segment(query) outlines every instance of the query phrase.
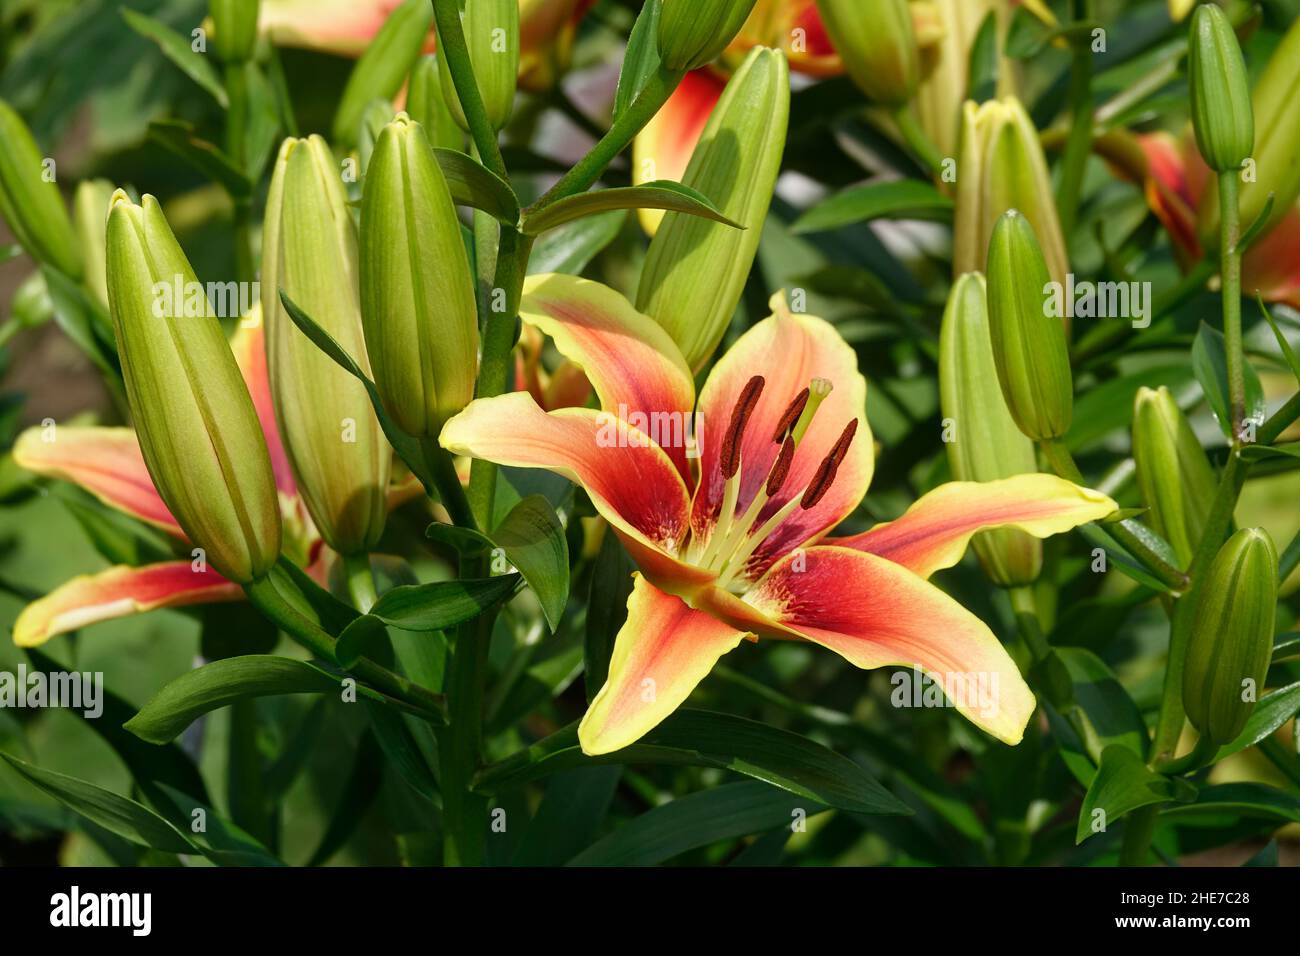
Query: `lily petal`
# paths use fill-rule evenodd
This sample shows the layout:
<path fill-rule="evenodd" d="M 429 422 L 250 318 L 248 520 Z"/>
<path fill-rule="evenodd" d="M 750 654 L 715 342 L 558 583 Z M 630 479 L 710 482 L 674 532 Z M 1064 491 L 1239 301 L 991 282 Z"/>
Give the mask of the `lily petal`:
<path fill-rule="evenodd" d="M 789 312 L 780 293 L 772 301 L 775 314 L 752 327 L 720 358 L 701 392 L 699 411 L 703 426 L 700 466 L 701 479 L 692 510 L 692 530 L 701 541 L 706 541 L 720 513 L 725 487 L 720 458 L 730 414 L 747 382 L 756 374 L 765 378 L 764 391 L 748 423 L 742 445 L 741 483 L 737 511 L 743 513 L 765 482 L 779 449 L 772 436 L 792 400 L 815 378 L 827 379 L 834 389 L 822 403 L 797 450 L 785 483 L 759 515 L 762 522 L 803 491 L 852 418 L 859 426 L 830 490 L 811 510 L 797 510 L 771 533 L 749 563 L 749 577 L 756 577 L 779 556 L 819 536 L 854 511 L 867 491 L 874 467 L 873 439 L 865 416 L 866 382 L 857 367 L 856 354 L 829 322 L 812 316 Z"/>
<path fill-rule="evenodd" d="M 866 669 L 897 665 L 917 667 L 940 685 L 956 709 L 978 726 L 1008 744 L 1019 743 L 1036 701 L 1005 649 L 984 623 L 946 594 L 902 566 L 877 556 L 844 548 L 819 546 L 790 556 L 777 564 L 745 600 L 763 613 L 798 631 L 808 640 L 834 650 L 856 666 Z"/>
<path fill-rule="evenodd" d="M 660 591 L 638 574 L 628 604 L 628 618 L 616 637 L 607 681 L 592 702 L 578 729 L 579 740 L 584 754 L 597 755 L 619 750 L 635 742 L 680 706 L 722 655 L 736 648 L 746 634 L 686 605 L 678 598 Z"/>
<path fill-rule="evenodd" d="M 635 138 L 633 146 L 633 180 L 636 185 L 657 180 L 680 182 L 711 114 L 721 96 L 726 84 L 723 78 L 707 68 L 689 72 L 664 105 Z M 650 235 L 654 235 L 665 214 L 664 210 L 642 209 L 637 212 L 643 229 Z"/>
<path fill-rule="evenodd" d="M 158 608 L 241 600 L 243 595 L 242 589 L 210 569 L 195 571 L 189 561 L 172 561 L 139 567 L 117 566 L 96 574 L 76 577 L 25 608 L 14 623 L 14 643 L 21 647 L 36 647 L 60 634 L 98 622 L 144 612 Z"/>
<path fill-rule="evenodd" d="M 44 427 L 29 428 L 20 435 L 13 449 L 14 462 L 25 469 L 40 475 L 54 477 L 79 485 L 113 508 L 140 519 L 179 538 L 186 537 L 159 495 L 148 472 L 134 431 L 128 428 L 83 427 L 58 425 L 48 437 Z"/>
<path fill-rule="evenodd" d="M 254 407 L 266 439 L 277 487 L 281 494 L 294 499 L 298 496 L 297 488 L 276 421 L 268 373 L 265 346 L 265 327 L 262 321 L 261 304 L 257 303 L 240 323 L 231 341 L 231 349 L 250 393 Z"/>
<path fill-rule="evenodd" d="M 847 538 L 826 540 L 827 545 L 869 552 L 899 564 L 924 578 L 959 562 L 972 536 L 980 531 L 1004 527 L 1015 528 L 1042 539 L 1106 517 L 1117 509 L 1116 503 L 1108 497 L 1055 476 L 1040 474 L 1028 474 L 991 482 L 949 482 L 921 497 L 897 520 L 881 524 L 864 533 Z"/>
<path fill-rule="evenodd" d="M 618 416 L 650 436 L 668 453 L 685 482 L 691 480 L 688 457 L 689 430 L 695 397 L 694 384 L 690 369 L 670 335 L 653 319 L 637 311 L 621 294 L 598 282 L 562 274 L 531 276 L 525 281 L 521 305 L 521 318 L 552 338 L 559 353 L 583 368 L 604 410 Z"/>
<path fill-rule="evenodd" d="M 319 50 L 347 56 L 360 56 L 392 12 L 401 4 L 402 0 L 260 0 L 259 30 L 278 45 Z M 425 50 L 433 50 L 434 33 L 431 29 Z"/>
<path fill-rule="evenodd" d="M 608 520 L 642 570 L 658 582 L 679 581 L 683 586 L 707 582 L 712 577 L 677 560 L 675 555 L 687 529 L 689 501 L 686 487 L 668 456 L 644 434 L 612 414 L 586 409 L 565 409 L 544 413 L 528 393 L 519 392 L 475 401 L 446 423 L 439 440 L 453 454 L 472 456 L 509 466 L 548 469 L 585 487 L 599 513 Z"/>

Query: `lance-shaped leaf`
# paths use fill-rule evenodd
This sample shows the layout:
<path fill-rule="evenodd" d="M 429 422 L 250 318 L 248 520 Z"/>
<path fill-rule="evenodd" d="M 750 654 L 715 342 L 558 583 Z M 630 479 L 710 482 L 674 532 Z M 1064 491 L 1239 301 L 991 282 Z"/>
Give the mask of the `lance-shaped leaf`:
<path fill-rule="evenodd" d="M 580 218 L 618 209 L 637 209 L 646 208 L 685 213 L 740 229 L 746 228 L 724 215 L 705 195 L 681 183 L 661 180 L 637 186 L 602 190 L 580 194 L 562 199 L 522 219 L 522 231 L 528 235 L 536 235 Z"/>
<path fill-rule="evenodd" d="M 827 198 L 803 214 L 792 226 L 792 231 L 797 234 L 834 230 L 849 225 L 880 219 L 952 221 L 954 202 L 929 184 L 914 180 L 897 180 L 852 187 Z"/>
<path fill-rule="evenodd" d="M 1081 805 L 1076 832 L 1076 845 L 1098 832 L 1104 832 L 1128 813 L 1140 807 L 1174 801 L 1190 801 L 1196 797 L 1196 788 L 1181 778 L 1164 776 L 1149 769 L 1134 751 L 1123 745 L 1110 745 L 1102 752 L 1101 763 Z"/>
<path fill-rule="evenodd" d="M 132 30 L 156 44 L 166 58 L 178 67 L 192 80 L 212 96 L 223 109 L 228 108 L 229 102 L 226 91 L 210 59 L 194 50 L 188 37 L 183 36 L 161 21 L 140 12 L 124 7 L 120 12 Z"/>
<path fill-rule="evenodd" d="M 541 495 L 530 495 L 518 503 L 492 534 L 492 541 L 502 549 L 510 563 L 521 575 L 537 596 L 552 632 L 557 630 L 567 602 L 569 587 L 569 556 L 564 527 L 547 499 Z"/>
<path fill-rule="evenodd" d="M 459 150 L 435 147 L 433 153 L 455 203 L 472 207 L 485 212 L 507 225 L 514 226 L 518 223 L 520 212 L 518 199 L 510 185 L 470 156 Z"/>

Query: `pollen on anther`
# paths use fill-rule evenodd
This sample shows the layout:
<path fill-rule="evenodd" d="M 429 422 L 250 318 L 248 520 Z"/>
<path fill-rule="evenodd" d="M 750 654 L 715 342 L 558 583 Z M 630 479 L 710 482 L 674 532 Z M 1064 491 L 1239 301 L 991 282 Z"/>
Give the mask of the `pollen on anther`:
<path fill-rule="evenodd" d="M 803 412 L 810 398 L 810 389 L 805 387 L 795 398 L 782 416 L 773 434 L 773 443 L 781 443 L 795 426 Z"/>
<path fill-rule="evenodd" d="M 775 496 L 783 486 L 789 474 L 795 449 L 795 444 L 792 438 L 787 436 L 783 442 L 772 470 L 769 475 L 766 486 L 766 492 L 769 498 Z"/>
<path fill-rule="evenodd" d="M 728 428 L 725 434 L 720 459 L 720 465 L 723 477 L 729 480 L 739 471 L 741 442 L 745 428 L 762 392 L 765 382 L 764 376 L 756 375 L 751 378 L 742 391 L 732 413 Z"/>
<path fill-rule="evenodd" d="M 846 456 L 857 428 L 858 423 L 856 418 L 850 421 L 828 455 L 822 462 L 800 500 L 799 507 L 804 510 L 814 507 L 825 495 L 833 484 L 840 464 Z"/>

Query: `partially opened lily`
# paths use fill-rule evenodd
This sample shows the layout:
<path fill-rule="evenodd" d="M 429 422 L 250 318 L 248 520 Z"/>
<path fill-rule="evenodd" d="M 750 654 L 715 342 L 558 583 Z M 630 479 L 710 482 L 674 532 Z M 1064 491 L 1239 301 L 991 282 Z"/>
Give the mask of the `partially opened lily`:
<path fill-rule="evenodd" d="M 774 314 L 747 331 L 716 364 L 697 399 L 689 366 L 664 330 L 611 289 L 573 276 L 531 276 L 524 287 L 522 317 L 552 338 L 558 351 L 587 370 L 601 409 L 572 408 L 546 413 L 524 392 L 477 400 L 446 424 L 440 442 L 451 451 L 512 466 L 547 468 L 581 484 L 639 566 L 625 624 L 616 639 L 607 682 L 590 706 L 578 733 L 587 754 L 612 752 L 635 742 L 679 706 L 721 657 L 748 637 L 805 640 L 828 647 L 859 667 L 915 666 L 935 678 L 961 713 L 1002 741 L 1019 742 L 1035 701 L 1007 652 L 985 624 L 925 578 L 958 562 L 973 534 L 994 527 L 1015 527 L 1042 538 L 1106 516 L 1117 507 L 1108 497 L 1047 475 L 1023 475 L 988 484 L 950 483 L 924 496 L 901 518 L 848 538 L 824 537 L 859 506 L 871 480 L 874 450 L 865 411 L 866 387 L 853 351 L 828 322 L 789 311 L 781 294 L 772 299 Z"/>
<path fill-rule="evenodd" d="M 203 563 L 184 558 L 136 567 L 121 565 L 93 574 L 76 577 L 25 608 L 15 622 L 13 634 L 17 646 L 35 647 L 60 634 L 96 622 L 157 609 L 244 599 L 243 590 Z M 184 543 L 186 536 L 162 500 L 148 472 L 136 435 L 130 428 L 57 426 L 50 441 L 43 427 L 27 429 L 17 440 L 13 453 L 15 462 L 29 471 L 79 484 L 108 506 L 151 525 Z M 260 309 L 249 316 L 254 324 L 242 324 L 230 343 L 266 438 L 285 526 L 285 545 L 296 558 L 305 561 L 319 552 L 319 539 L 301 503 L 276 426 L 267 376 Z"/>

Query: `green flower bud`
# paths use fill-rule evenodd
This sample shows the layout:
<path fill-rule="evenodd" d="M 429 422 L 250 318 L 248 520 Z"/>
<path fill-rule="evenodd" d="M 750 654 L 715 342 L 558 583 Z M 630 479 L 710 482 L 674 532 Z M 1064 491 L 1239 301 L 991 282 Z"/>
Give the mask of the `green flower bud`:
<path fill-rule="evenodd" d="M 1244 228 L 1253 223 L 1263 214 L 1266 203 L 1273 198 L 1272 210 L 1260 236 L 1264 236 L 1293 211 L 1300 194 L 1300 126 L 1295 119 L 1296 93 L 1300 88 L 1300 19 L 1296 19 L 1274 51 L 1253 92 L 1252 101 L 1256 135 L 1250 176 L 1243 172 L 1240 188 L 1240 220 Z M 1197 210 L 1201 236 L 1211 248 L 1219 232 L 1219 207 L 1217 178 L 1211 177 Z"/>
<path fill-rule="evenodd" d="M 393 100 L 420 54 L 433 21 L 432 4 L 427 0 L 406 0 L 391 13 L 353 69 L 336 112 L 333 127 L 333 139 L 339 144 L 350 145 L 356 142 L 361 121 L 367 107 L 375 99 Z"/>
<path fill-rule="evenodd" d="M 1231 25 L 1222 9 L 1212 4 L 1201 4 L 1193 14 L 1189 36 L 1189 78 L 1193 125 L 1199 150 L 1209 166 L 1219 172 L 1239 169 L 1250 155 L 1254 145 L 1254 122 L 1248 79 L 1240 48 Z"/>
<path fill-rule="evenodd" d="M 672 336 L 693 368 L 698 370 L 714 352 L 730 324 L 755 257 L 783 155 L 789 112 L 789 75 L 785 56 L 778 51 L 756 46 L 730 80 L 707 122 L 681 182 L 707 196 L 724 215 L 744 229 L 681 213 L 666 214 L 649 247 L 637 294 L 637 309 L 655 318 Z"/>
<path fill-rule="evenodd" d="M 0 100 L 0 214 L 22 247 L 36 260 L 50 265 L 75 278 L 80 278 L 82 267 L 72 226 L 52 173 L 53 167 L 41 153 L 25 123 L 4 100 Z"/>
<path fill-rule="evenodd" d="M 112 184 L 106 180 L 98 179 L 79 182 L 75 195 L 73 207 L 75 228 L 84 264 L 84 281 L 87 287 L 104 306 L 108 305 L 106 270 L 106 233 L 107 217 L 111 200 L 115 190 Z"/>
<path fill-rule="evenodd" d="M 225 62 L 236 63 L 251 60 L 254 54 L 258 33 L 258 16 L 259 0 L 210 0 L 209 9 L 214 28 L 214 43 L 218 54 Z"/>
<path fill-rule="evenodd" d="M 947 453 L 953 477 L 960 481 L 988 482 L 1038 471 L 1034 446 L 1013 421 L 999 387 L 990 337 L 986 299 L 986 283 L 983 275 L 972 273 L 959 277 L 951 292 L 941 325 L 939 368 L 940 402 L 944 422 Z M 971 541 L 987 576 L 998 586 L 1011 587 L 1033 583 L 1042 567 L 1042 542 L 1028 534 L 1013 528 L 982 532 Z"/>
<path fill-rule="evenodd" d="M 415 437 L 436 438 L 444 422 L 473 398 L 479 340 L 474 286 L 458 218 L 445 180 L 423 128 L 402 113 L 379 135 L 365 181 L 361 211 L 360 252 L 361 299 L 365 336 L 376 383 L 387 410 L 401 429 Z"/>
<path fill-rule="evenodd" d="M 464 134 L 455 118 L 443 93 L 436 56 L 430 55 L 421 58 L 411 72 L 408 87 L 406 111 L 413 121 L 421 123 L 433 147 L 462 149 L 464 142 Z"/>
<path fill-rule="evenodd" d="M 1023 433 L 1036 441 L 1056 439 L 1066 435 L 1072 419 L 1072 377 L 1062 322 L 1050 315 L 1047 306 L 1050 278 L 1034 232 L 1026 218 L 1013 209 L 1004 214 L 995 226 L 989 252 L 988 301 L 992 347 L 1000 385 L 1010 413 Z"/>
<path fill-rule="evenodd" d="M 282 439 L 307 509 L 325 541 L 341 555 L 372 550 L 383 530 L 391 453 L 363 385 L 316 347 L 288 316 L 279 297 L 281 289 L 369 372 L 361 324 L 357 235 L 338 167 L 324 139 L 314 135 L 307 139 L 286 139 L 280 150 L 268 195 L 263 240 L 261 291 L 271 389 Z"/>
<path fill-rule="evenodd" d="M 1201 589 L 1186 656 L 1183 678 L 1183 702 L 1187 717 L 1202 737 L 1220 745 L 1230 743 L 1241 732 L 1262 690 L 1271 654 L 1277 593 L 1278 556 L 1269 535 L 1261 529 L 1241 529 L 1222 547 L 1209 569 Z"/>
<path fill-rule="evenodd" d="M 231 580 L 245 584 L 265 574 L 279 557 L 282 518 L 267 446 L 252 402 L 220 324 L 154 197 L 146 195 L 138 207 L 120 189 L 113 196 L 107 222 L 107 279 L 109 302 L 128 398 L 144 460 L 160 496 L 192 542 L 203 550 L 205 562 Z M 178 288 L 184 291 L 179 298 L 169 293 Z"/>
<path fill-rule="evenodd" d="M 518 0 L 473 0 L 462 14 L 462 23 L 475 78 L 490 124 L 498 131 L 505 126 L 513 111 L 520 57 L 520 26 Z M 464 130 L 469 129 L 445 56 L 438 56 L 437 62 L 444 98 L 455 120 Z"/>
<path fill-rule="evenodd" d="M 998 219 L 1010 209 L 1016 209 L 1028 220 L 1038 238 L 1051 279 L 1064 285 L 1069 271 L 1067 251 L 1057 211 L 1051 179 L 1037 131 L 1021 103 L 1013 96 L 979 105 L 967 101 L 963 110 L 954 224 L 954 274 L 986 269 L 989 242 Z"/>
<path fill-rule="evenodd" d="M 1216 489 L 1216 478 L 1199 441 L 1167 388 L 1151 389 L 1143 387 L 1136 394 L 1133 423 L 1133 449 L 1140 491 L 1154 529 L 1170 543 L 1183 569 L 1190 565 L 1195 548 L 1200 539 Z"/>
<path fill-rule="evenodd" d="M 658 28 L 658 47 L 662 65 L 670 70 L 684 72 L 702 67 L 714 61 L 737 35 L 755 6 L 756 0 L 664 0 Z"/>
<path fill-rule="evenodd" d="M 874 0 L 868 5 L 859 0 L 817 0 L 817 6 L 833 46 L 840 55 L 851 78 L 869 99 L 886 106 L 901 106 L 913 98 L 921 79 L 920 58 L 910 9 L 907 0 Z"/>

